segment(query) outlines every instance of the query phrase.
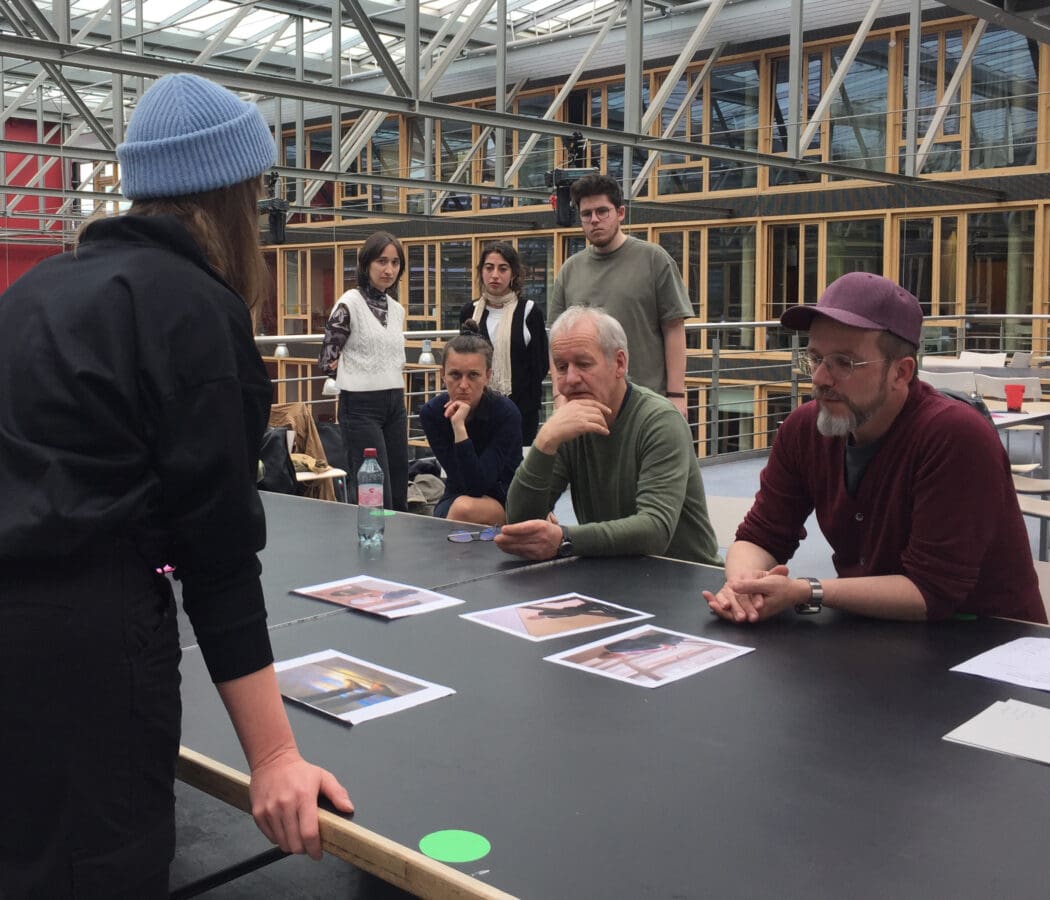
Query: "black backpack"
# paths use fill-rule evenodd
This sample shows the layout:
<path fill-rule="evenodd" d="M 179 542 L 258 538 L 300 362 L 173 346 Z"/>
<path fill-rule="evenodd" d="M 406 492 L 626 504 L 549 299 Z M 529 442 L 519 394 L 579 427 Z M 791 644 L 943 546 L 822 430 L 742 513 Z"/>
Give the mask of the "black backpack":
<path fill-rule="evenodd" d="M 981 414 L 991 427 L 995 428 L 994 422 L 987 406 L 982 398 L 975 393 L 972 395 L 966 394 L 965 392 L 952 389 L 942 388 L 937 391 L 945 396 L 968 404 Z"/>

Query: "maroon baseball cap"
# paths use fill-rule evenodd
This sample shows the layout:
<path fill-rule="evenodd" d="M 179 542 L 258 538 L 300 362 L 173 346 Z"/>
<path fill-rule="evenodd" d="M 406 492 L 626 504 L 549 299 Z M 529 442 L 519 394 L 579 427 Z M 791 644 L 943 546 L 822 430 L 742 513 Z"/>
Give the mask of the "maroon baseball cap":
<path fill-rule="evenodd" d="M 921 343 L 923 311 L 915 296 L 889 279 L 872 273 L 854 272 L 842 276 L 829 285 L 815 305 L 797 305 L 786 310 L 779 319 L 784 327 L 804 331 L 809 329 L 815 316 L 820 315 L 849 326 L 863 329 L 887 331 L 918 347 Z"/>

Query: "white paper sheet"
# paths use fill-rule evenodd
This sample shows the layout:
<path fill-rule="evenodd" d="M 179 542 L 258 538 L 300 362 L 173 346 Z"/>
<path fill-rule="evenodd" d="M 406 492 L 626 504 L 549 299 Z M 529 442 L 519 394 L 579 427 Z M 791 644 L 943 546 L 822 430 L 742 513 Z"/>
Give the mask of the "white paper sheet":
<path fill-rule="evenodd" d="M 1050 764 L 1050 709 L 1014 700 L 996 702 L 973 718 L 944 736 L 945 740 L 961 743 L 1018 757 Z"/>
<path fill-rule="evenodd" d="M 973 674 L 996 680 L 1041 690 L 1050 690 L 1050 638 L 1025 637 L 1014 640 L 970 659 L 952 668 L 951 671 Z"/>

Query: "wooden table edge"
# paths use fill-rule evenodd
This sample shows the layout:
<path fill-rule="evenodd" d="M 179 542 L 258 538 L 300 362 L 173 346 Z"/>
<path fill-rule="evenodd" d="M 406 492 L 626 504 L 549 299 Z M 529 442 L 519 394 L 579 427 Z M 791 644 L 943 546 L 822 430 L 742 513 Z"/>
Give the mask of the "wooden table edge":
<path fill-rule="evenodd" d="M 319 817 L 322 845 L 324 850 L 402 889 L 419 896 L 436 900 L 459 900 L 464 897 L 480 900 L 513 900 L 513 896 L 371 831 L 332 812 L 320 809 Z M 177 771 L 178 779 L 244 812 L 250 813 L 249 776 L 183 745 L 180 749 Z"/>

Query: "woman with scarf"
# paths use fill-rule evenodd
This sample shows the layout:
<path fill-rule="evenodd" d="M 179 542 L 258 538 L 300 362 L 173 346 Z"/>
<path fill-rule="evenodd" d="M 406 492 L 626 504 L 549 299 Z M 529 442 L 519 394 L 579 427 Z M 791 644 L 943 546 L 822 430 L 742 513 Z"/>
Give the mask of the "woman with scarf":
<path fill-rule="evenodd" d="M 405 309 L 391 293 L 405 270 L 405 255 L 402 245 L 393 235 L 381 231 L 370 235 L 359 252 L 357 270 L 358 286 L 339 297 L 327 322 L 322 350 L 318 363 L 322 371 L 334 377 L 339 390 L 339 421 L 347 457 L 348 490 L 356 502 L 356 474 L 362 463 L 365 449 L 374 447 L 385 476 L 384 508 L 407 511 L 408 453 L 403 369 L 405 364 L 404 331 Z"/>
<path fill-rule="evenodd" d="M 460 317 L 461 324 L 471 319 L 478 323 L 481 334 L 490 340 L 494 349 L 490 388 L 509 396 L 521 413 L 523 443 L 530 446 L 538 430 L 543 381 L 549 368 L 547 334 L 542 310 L 533 301 L 519 299 L 523 270 L 519 256 L 513 245 L 499 240 L 484 247 L 476 270 L 481 297 L 463 306 Z"/>

